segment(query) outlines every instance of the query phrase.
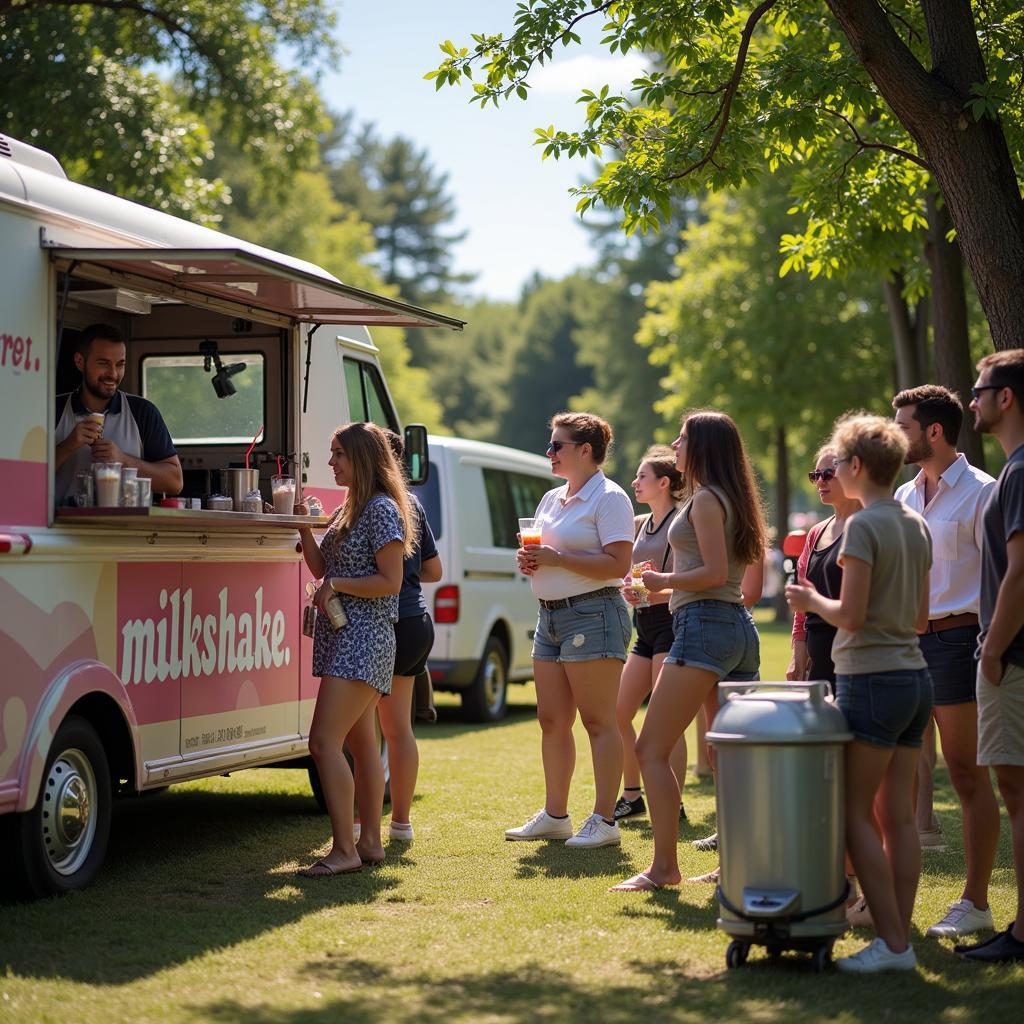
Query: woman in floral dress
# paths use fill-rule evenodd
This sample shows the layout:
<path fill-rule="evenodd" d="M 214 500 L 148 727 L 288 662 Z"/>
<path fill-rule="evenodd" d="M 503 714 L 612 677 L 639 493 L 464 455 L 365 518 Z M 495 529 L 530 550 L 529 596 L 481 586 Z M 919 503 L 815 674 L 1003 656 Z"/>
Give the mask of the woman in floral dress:
<path fill-rule="evenodd" d="M 298 873 L 309 878 L 359 871 L 363 864 L 378 862 L 384 857 L 380 834 L 384 781 L 375 728 L 375 711 L 378 700 L 390 691 L 395 655 L 394 621 L 398 618 L 398 597 L 403 577 L 403 562 L 416 536 L 416 524 L 402 473 L 382 430 L 371 423 L 352 423 L 338 429 L 332 437 L 330 462 L 337 485 L 349 488 L 347 500 L 334 516 L 319 546 L 309 529 L 300 530 L 304 559 L 312 575 L 321 581 L 313 600 L 318 611 L 314 636 L 313 674 L 321 677 L 309 738 L 309 750 L 316 764 L 331 821 L 333 842 L 329 853 Z M 339 594 L 349 621 L 337 630 L 331 627 L 325 606 L 334 594 Z M 360 842 L 353 841 L 353 805 L 356 798 L 362 813 Z M 342 751 L 346 742 L 356 764 L 355 780 Z"/>

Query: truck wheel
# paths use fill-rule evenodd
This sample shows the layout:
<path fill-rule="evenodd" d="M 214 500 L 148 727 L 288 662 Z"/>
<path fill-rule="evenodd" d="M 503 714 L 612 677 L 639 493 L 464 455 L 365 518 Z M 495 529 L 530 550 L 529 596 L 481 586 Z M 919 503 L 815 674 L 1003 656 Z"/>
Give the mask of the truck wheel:
<path fill-rule="evenodd" d="M 102 744 L 92 725 L 83 718 L 71 716 L 60 725 L 48 754 L 38 801 L 32 810 L 13 816 L 12 828 L 15 847 L 15 888 L 19 894 L 32 897 L 57 895 L 87 887 L 96 877 L 104 860 L 110 831 L 112 796 L 108 761 Z"/>
<path fill-rule="evenodd" d="M 509 658 L 504 645 L 497 637 L 492 635 L 488 639 L 476 676 L 470 687 L 462 691 L 461 702 L 463 717 L 469 722 L 494 722 L 504 717 L 507 711 L 508 671 Z"/>

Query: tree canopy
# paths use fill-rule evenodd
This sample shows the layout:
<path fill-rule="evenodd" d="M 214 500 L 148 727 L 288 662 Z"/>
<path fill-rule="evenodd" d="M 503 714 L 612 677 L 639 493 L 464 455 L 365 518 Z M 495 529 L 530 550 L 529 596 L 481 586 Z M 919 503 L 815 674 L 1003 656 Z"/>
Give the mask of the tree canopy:
<path fill-rule="evenodd" d="M 579 129 L 537 128 L 537 143 L 548 157 L 595 155 L 608 157 L 598 177 L 576 190 L 581 213 L 599 203 L 621 210 L 626 231 L 651 230 L 667 217 L 674 191 L 737 188 L 782 167 L 810 175 L 798 188 L 807 216 L 806 229 L 787 238 L 789 267 L 827 274 L 839 268 L 845 251 L 863 252 L 863 235 L 904 232 L 923 225 L 927 175 L 931 175 L 943 193 L 997 346 L 1018 345 L 1024 336 L 1024 208 L 1014 167 L 1021 167 L 1024 22 L 1015 0 L 995 0 L 975 8 L 966 0 L 746 0 L 526 0 L 518 4 L 511 33 L 474 35 L 471 47 L 443 43 L 444 59 L 429 75 L 439 87 L 472 78 L 474 65 L 482 71 L 472 99 L 483 106 L 529 96 L 531 72 L 565 47 L 577 45 L 587 19 L 601 23 L 604 43 L 612 53 L 640 52 L 658 57 L 625 95 L 597 85 L 580 96 L 585 118 Z M 877 217 L 860 222 L 864 209 Z"/>

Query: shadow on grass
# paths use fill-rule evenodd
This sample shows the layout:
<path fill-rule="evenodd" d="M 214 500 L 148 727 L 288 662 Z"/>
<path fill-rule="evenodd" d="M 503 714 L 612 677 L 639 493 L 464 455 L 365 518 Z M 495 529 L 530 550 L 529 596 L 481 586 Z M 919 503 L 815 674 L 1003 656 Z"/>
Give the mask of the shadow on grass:
<path fill-rule="evenodd" d="M 516 868 L 516 879 L 533 879 L 539 877 L 559 879 L 578 879 L 604 875 L 609 875 L 628 870 L 630 862 L 619 846 L 609 846 L 584 851 L 567 849 L 562 841 L 542 842 L 517 844 L 525 849 Z"/>
<path fill-rule="evenodd" d="M 97 985 L 116 985 L 148 976 L 213 950 L 232 946 L 326 908 L 375 902 L 399 884 L 398 865 L 414 863 L 408 850 L 391 844 L 384 864 L 354 874 L 307 880 L 294 875 L 295 863 L 309 863 L 329 840 L 329 824 L 309 796 L 180 790 L 152 800 L 131 800 L 116 805 L 106 867 L 95 885 L 86 891 L 47 901 L 0 906 L 0 971 L 29 978 L 65 978 Z"/>
<path fill-rule="evenodd" d="M 698 1024 L 716 1020 L 756 1020 L 764 1023 L 837 1018 L 868 1023 L 911 1006 L 915 1019 L 972 1020 L 996 1011 L 994 999 L 983 1010 L 968 985 L 940 984 L 921 974 L 862 979 L 829 974 L 816 976 L 791 964 L 782 970 L 767 970 L 758 962 L 748 968 L 697 977 L 687 973 L 686 963 L 635 961 L 628 965 L 645 977 L 641 983 L 578 981 L 573 975 L 535 963 L 513 970 L 502 968 L 444 977 L 432 970 L 402 975 L 377 962 L 328 955 L 306 965 L 304 971 L 315 984 L 355 987 L 355 1000 L 334 1000 L 315 1006 L 280 1011 L 226 1000 L 188 1007 L 201 1020 L 249 1022 L 253 1024 L 327 1024 L 355 1017 L 366 1024 L 420 1022 L 424 1024 L 458 1021 L 581 1021 L 617 1024 L 639 1021 L 677 1021 Z"/>

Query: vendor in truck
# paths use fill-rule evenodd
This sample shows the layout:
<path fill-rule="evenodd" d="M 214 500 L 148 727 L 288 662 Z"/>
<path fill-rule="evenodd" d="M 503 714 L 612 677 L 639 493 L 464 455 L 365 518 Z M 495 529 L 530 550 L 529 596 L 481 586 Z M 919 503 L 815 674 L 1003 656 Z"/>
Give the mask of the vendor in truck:
<path fill-rule="evenodd" d="M 56 412 L 55 499 L 58 506 L 67 504 L 74 491 L 76 473 L 88 471 L 94 462 L 120 462 L 123 466 L 136 467 L 139 476 L 151 478 L 153 493 L 179 494 L 183 484 L 182 468 L 163 418 L 155 405 L 142 397 L 118 391 L 126 368 L 126 345 L 118 329 L 106 324 L 94 324 L 85 329 L 78 339 L 74 356 L 75 365 L 82 375 L 82 383 L 76 391 L 58 396 Z"/>

